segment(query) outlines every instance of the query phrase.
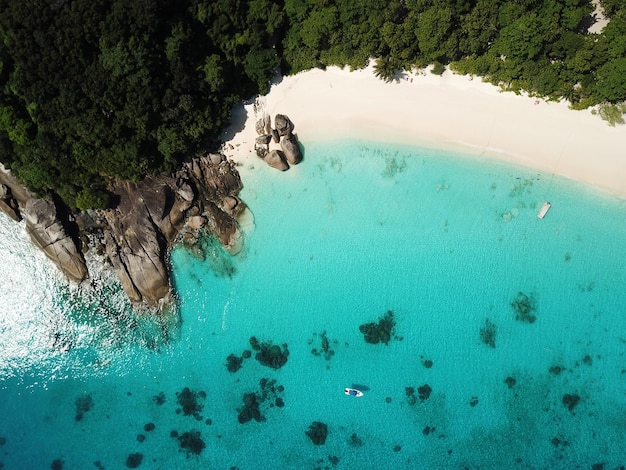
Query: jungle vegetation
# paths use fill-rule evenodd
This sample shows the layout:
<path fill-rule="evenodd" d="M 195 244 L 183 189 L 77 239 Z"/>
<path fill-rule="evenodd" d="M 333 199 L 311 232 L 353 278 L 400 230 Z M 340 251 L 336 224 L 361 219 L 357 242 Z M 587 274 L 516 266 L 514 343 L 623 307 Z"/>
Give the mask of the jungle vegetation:
<path fill-rule="evenodd" d="M 210 150 L 229 121 L 232 105 L 267 91 L 275 73 L 291 74 L 312 68 L 334 65 L 360 68 L 376 57 L 376 72 L 383 80 L 391 80 L 395 71 L 434 64 L 439 72 L 446 66 L 460 73 L 477 75 L 513 91 L 523 90 L 550 99 L 567 98 L 575 109 L 601 104 L 619 120 L 626 96 L 626 3 L 621 0 L 599 0 L 611 20 L 600 34 L 588 34 L 593 8 L 590 0 L 35 0 L 0 0 L 0 160 L 37 193 L 56 192 L 69 206 L 80 209 L 105 207 L 110 203 L 107 188 L 112 178 L 136 180 L 147 174 L 174 171 L 184 160 Z"/>

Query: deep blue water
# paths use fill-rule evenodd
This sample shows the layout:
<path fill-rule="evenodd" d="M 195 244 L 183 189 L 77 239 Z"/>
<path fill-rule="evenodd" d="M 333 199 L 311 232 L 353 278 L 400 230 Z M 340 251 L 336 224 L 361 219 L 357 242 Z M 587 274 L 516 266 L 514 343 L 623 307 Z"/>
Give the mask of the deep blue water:
<path fill-rule="evenodd" d="M 242 198 L 249 206 L 244 251 L 233 258 L 207 238 L 201 256 L 178 247 L 170 256 L 180 309 L 166 318 L 134 314 L 110 275 L 102 271 L 89 288 L 68 287 L 52 266 L 30 246 L 20 226 L 0 217 L 0 302 L 0 462 L 7 468 L 49 468 L 55 460 L 65 468 L 126 468 L 128 455 L 141 453 L 140 468 L 494 468 L 615 468 L 626 464 L 626 269 L 626 202 L 564 180 L 506 164 L 421 149 L 346 141 L 307 144 L 303 163 L 282 174 L 260 163 L 245 176 Z M 380 321 L 389 311 L 395 324 L 387 343 L 367 344 L 359 326 Z M 276 370 L 256 360 L 249 338 L 288 353 L 286 364 Z M 255 394 L 260 421 L 238 422 L 246 394 Z M 326 443 L 316 446 L 305 433 L 316 420 L 327 425 Z M 236 372 L 227 371 L 227 356 L 241 357 L 247 349 L 251 354 Z M 343 389 L 354 385 L 365 391 L 362 398 L 345 397 Z M 544 199 L 553 205 L 543 221 L 535 216 Z"/>

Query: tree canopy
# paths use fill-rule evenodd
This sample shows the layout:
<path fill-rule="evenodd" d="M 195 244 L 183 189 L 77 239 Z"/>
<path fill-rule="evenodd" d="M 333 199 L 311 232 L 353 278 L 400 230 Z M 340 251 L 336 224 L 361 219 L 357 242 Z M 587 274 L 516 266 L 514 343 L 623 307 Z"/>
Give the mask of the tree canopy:
<path fill-rule="evenodd" d="M 174 170 L 186 159 L 206 150 L 229 122 L 233 104 L 268 91 L 269 81 L 277 71 L 293 73 L 315 67 L 335 65 L 362 68 L 370 58 L 377 58 L 376 73 L 384 80 L 392 79 L 395 70 L 441 63 L 459 72 L 478 75 L 505 88 L 554 99 L 567 98 L 575 108 L 625 101 L 626 91 L 626 3 L 621 0 L 600 0 L 610 21 L 601 34 L 589 34 L 593 8 L 590 0 L 134 0 L 0 0 L 0 159 L 36 192 L 54 191 L 73 208 L 104 207 L 109 203 L 107 188 L 112 178 L 136 180 L 144 175 Z"/>

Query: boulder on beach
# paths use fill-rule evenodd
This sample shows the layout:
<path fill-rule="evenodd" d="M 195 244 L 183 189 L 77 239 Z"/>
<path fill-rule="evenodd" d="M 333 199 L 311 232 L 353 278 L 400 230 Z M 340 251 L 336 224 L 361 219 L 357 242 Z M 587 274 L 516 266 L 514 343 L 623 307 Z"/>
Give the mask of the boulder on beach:
<path fill-rule="evenodd" d="M 287 134 L 289 135 L 284 136 L 281 140 L 280 144 L 288 163 L 292 165 L 298 165 L 302 160 L 302 154 L 296 138 L 292 133 Z"/>
<path fill-rule="evenodd" d="M 263 160 L 270 166 L 279 170 L 284 171 L 290 168 L 289 167 L 285 154 L 281 151 L 276 149 L 271 151 L 267 154 Z"/>
<path fill-rule="evenodd" d="M 293 132 L 294 126 L 290 119 L 286 115 L 276 114 L 274 122 L 275 128 L 278 132 L 280 136 L 285 136 Z"/>

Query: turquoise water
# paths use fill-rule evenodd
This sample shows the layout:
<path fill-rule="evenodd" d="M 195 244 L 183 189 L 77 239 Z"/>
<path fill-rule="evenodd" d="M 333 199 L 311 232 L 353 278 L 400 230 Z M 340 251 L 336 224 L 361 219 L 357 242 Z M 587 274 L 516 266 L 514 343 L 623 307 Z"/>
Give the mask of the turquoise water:
<path fill-rule="evenodd" d="M 127 468 L 128 455 L 141 453 L 139 468 L 372 468 L 565 468 L 615 468 L 626 464 L 626 269 L 626 201 L 591 191 L 571 182 L 498 162 L 474 160 L 437 151 L 344 141 L 306 145 L 304 163 L 283 174 L 258 163 L 245 179 L 242 195 L 255 219 L 246 225 L 245 250 L 234 258 L 206 239 L 203 256 L 178 248 L 171 259 L 180 310 L 166 320 L 134 314 L 108 274 L 99 273 L 90 288 L 68 287 L 42 255 L 30 247 L 22 228 L 2 217 L 0 221 L 2 313 L 0 323 L 0 462 L 7 468 L 85 468 Z M 380 320 L 390 310 L 395 324 L 387 344 L 367 344 L 358 326 Z M 250 338 L 288 350 L 287 362 L 277 370 L 257 362 Z M 262 420 L 238 423 L 244 396 L 255 392 Z M 327 424 L 326 443 L 315 446 L 305 433 L 315 420 Z M 227 356 L 241 357 L 245 350 L 253 352 L 235 373 L 227 371 Z M 535 217 L 540 204 L 547 199 L 553 206 L 544 220 Z M 354 385 L 365 391 L 362 398 L 345 397 L 343 389 Z"/>

